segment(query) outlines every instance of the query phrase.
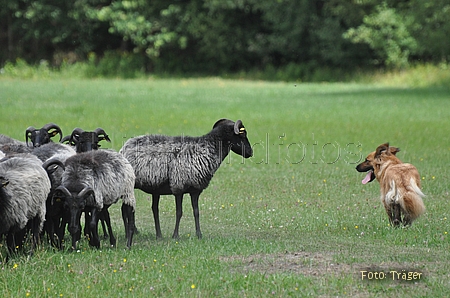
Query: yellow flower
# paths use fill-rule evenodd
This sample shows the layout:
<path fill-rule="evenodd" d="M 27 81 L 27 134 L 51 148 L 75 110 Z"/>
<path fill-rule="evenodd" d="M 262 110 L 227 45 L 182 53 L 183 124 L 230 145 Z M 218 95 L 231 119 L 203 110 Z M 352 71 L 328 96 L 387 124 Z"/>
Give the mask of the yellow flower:
<path fill-rule="evenodd" d="M 195 283 L 194 285 L 193 283 L 191 286 L 192 289 L 195 289 L 196 287 Z"/>
<path fill-rule="evenodd" d="M 16 262 L 13 266 L 13 270 L 14 269 L 18 268 L 18 264 Z"/>
<path fill-rule="evenodd" d="M 358 226 L 356 224 L 355 229 L 358 229 Z"/>
<path fill-rule="evenodd" d="M 127 261 L 126 257 L 125 259 L 124 257 L 123 262 L 126 263 Z"/>
<path fill-rule="evenodd" d="M 27 291 L 26 295 L 27 297 L 31 295 L 30 292 Z"/>

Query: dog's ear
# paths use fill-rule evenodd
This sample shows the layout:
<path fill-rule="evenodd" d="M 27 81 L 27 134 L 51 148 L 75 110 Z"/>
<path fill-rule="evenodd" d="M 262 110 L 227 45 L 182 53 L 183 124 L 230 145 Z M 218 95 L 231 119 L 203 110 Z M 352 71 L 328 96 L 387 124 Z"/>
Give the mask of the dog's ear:
<path fill-rule="evenodd" d="M 389 143 L 384 143 L 386 144 L 383 144 L 377 147 L 375 155 L 375 157 L 379 157 L 384 151 L 384 153 L 388 152 L 389 148 Z"/>
<path fill-rule="evenodd" d="M 400 148 L 394 147 L 389 147 L 389 152 L 394 155 L 396 155 L 396 153 L 400 152 Z"/>

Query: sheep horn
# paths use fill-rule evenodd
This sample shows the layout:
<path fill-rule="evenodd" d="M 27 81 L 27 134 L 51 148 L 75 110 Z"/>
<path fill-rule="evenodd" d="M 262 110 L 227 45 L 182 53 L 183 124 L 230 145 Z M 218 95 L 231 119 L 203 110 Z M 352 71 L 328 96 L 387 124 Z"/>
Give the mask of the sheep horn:
<path fill-rule="evenodd" d="M 77 144 L 79 142 L 79 138 L 80 136 L 84 131 L 83 129 L 79 128 L 75 128 L 72 132 L 72 133 L 69 140 L 69 144 Z"/>
<path fill-rule="evenodd" d="M 31 139 L 31 133 L 37 130 L 36 129 L 36 128 L 32 126 L 31 126 L 27 128 L 26 131 L 25 135 L 26 139 L 26 144 L 28 147 L 28 139 L 32 140 Z"/>
<path fill-rule="evenodd" d="M 99 141 L 106 140 L 107 142 L 111 142 L 110 138 L 109 137 L 106 133 L 102 128 L 97 128 L 94 132 L 98 135 Z"/>
<path fill-rule="evenodd" d="M 48 168 L 52 165 L 56 165 L 60 166 L 63 170 L 65 170 L 65 166 L 64 166 L 63 162 L 56 158 L 53 158 L 46 161 L 42 164 L 42 166 L 47 172 L 49 174 L 53 173 L 56 169 L 51 170 Z"/>
<path fill-rule="evenodd" d="M 55 197 L 60 197 L 59 193 L 60 194 L 61 194 L 65 197 L 71 197 L 71 194 L 69 190 L 65 187 L 61 185 L 55 189 L 55 190 L 52 196 L 51 202 L 51 206 L 52 204 L 53 206 Z"/>
<path fill-rule="evenodd" d="M 239 134 L 244 132 L 245 131 L 245 127 L 244 127 L 242 122 L 241 120 L 237 120 L 234 125 L 234 132 L 236 135 L 240 135 Z"/>
<path fill-rule="evenodd" d="M 79 192 L 78 197 L 80 198 L 84 198 L 90 195 L 92 195 L 94 198 L 95 200 L 95 193 L 93 189 L 91 187 L 87 186 L 85 187 Z"/>
<path fill-rule="evenodd" d="M 50 136 L 51 137 L 53 137 L 58 134 L 60 135 L 59 143 L 60 142 L 63 136 L 62 137 L 62 132 L 61 128 L 57 125 L 53 123 L 48 123 L 42 128 L 45 129 L 47 131 Z M 51 132 L 49 131 L 53 129 L 55 130 Z"/>
<path fill-rule="evenodd" d="M 70 138 L 72 137 L 68 135 L 68 136 L 63 137 L 60 142 L 60 143 L 65 144 L 74 145 L 70 143 Z"/>

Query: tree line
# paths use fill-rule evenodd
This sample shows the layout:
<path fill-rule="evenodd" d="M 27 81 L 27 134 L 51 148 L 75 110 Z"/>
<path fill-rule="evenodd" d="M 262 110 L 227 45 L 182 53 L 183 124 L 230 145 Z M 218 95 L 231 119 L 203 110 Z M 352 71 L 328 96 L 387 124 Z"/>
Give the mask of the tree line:
<path fill-rule="evenodd" d="M 296 72 L 300 78 L 315 69 L 325 68 L 346 70 L 365 69 L 377 67 L 403 68 L 416 61 L 437 63 L 450 61 L 450 2 L 446 0 L 153 0 L 149 1 L 141 0 L 116 1 L 112 0 L 0 0 L 0 65 L 19 58 L 33 64 L 45 60 L 55 66 L 81 61 L 114 61 L 149 72 L 186 73 L 220 73 L 283 68 L 287 71 Z"/>

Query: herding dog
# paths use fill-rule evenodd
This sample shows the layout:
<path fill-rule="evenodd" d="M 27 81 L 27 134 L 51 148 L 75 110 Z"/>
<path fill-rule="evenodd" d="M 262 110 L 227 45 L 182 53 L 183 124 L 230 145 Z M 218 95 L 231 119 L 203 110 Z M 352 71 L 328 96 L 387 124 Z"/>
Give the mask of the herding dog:
<path fill-rule="evenodd" d="M 390 147 L 388 142 L 379 146 L 376 151 L 369 154 L 364 161 L 355 168 L 359 172 L 368 172 L 362 183 L 365 184 L 372 181 L 376 178 L 380 183 L 381 199 L 391 223 L 394 227 L 398 227 L 402 222 L 405 226 L 409 225 L 425 211 L 425 207 L 422 198 L 424 195 L 420 188 L 420 177 L 417 169 L 413 165 L 403 162 L 395 156 L 401 149 L 394 147 Z"/>

